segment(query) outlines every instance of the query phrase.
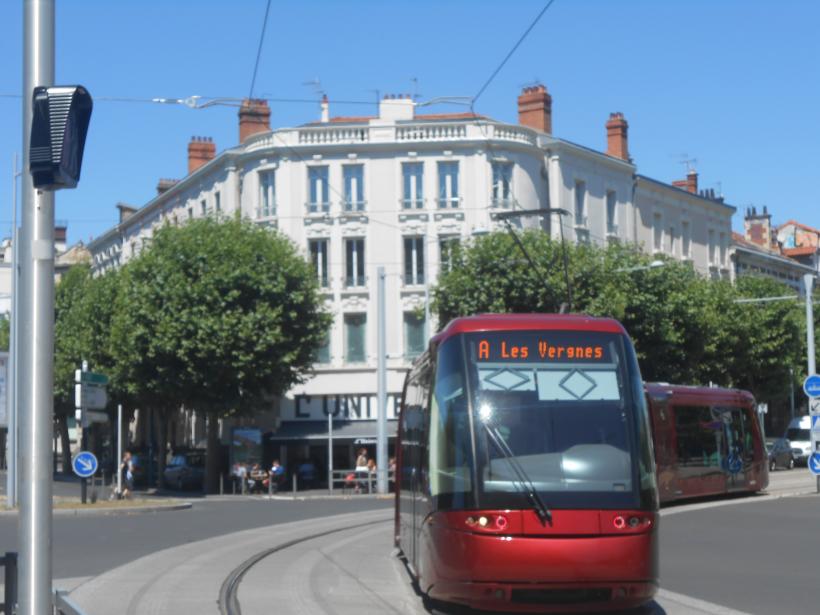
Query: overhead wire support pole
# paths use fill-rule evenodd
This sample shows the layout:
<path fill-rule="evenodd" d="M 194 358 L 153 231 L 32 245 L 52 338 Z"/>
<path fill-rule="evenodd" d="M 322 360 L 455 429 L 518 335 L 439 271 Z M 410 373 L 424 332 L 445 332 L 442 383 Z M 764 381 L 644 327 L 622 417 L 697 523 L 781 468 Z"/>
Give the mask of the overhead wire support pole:
<path fill-rule="evenodd" d="M 571 214 L 567 210 L 560 208 L 540 208 L 538 209 L 520 210 L 493 214 L 493 219 L 503 221 L 507 229 L 511 234 L 519 248 L 524 254 L 531 266 L 546 278 L 546 275 L 535 264 L 508 220 L 533 216 L 546 216 L 556 213 L 562 216 Z M 562 305 L 561 313 L 572 310 L 572 293 L 568 268 L 568 255 L 563 233 L 563 223 L 561 223 L 561 239 L 565 280 L 567 297 L 566 306 Z"/>
<path fill-rule="evenodd" d="M 17 614 L 22 615 L 43 615 L 51 612 L 52 568 L 52 451 L 54 312 L 54 195 L 51 191 L 35 191 L 29 167 L 31 130 L 33 117 L 33 94 L 36 86 L 54 86 L 55 0 L 23 0 L 23 123 L 22 226 L 20 261 L 22 269 L 19 312 L 19 369 L 17 375 L 18 390 L 20 459 L 19 490 L 19 590 Z"/>
<path fill-rule="evenodd" d="M 17 351 L 19 312 L 19 238 L 17 218 L 17 178 L 22 175 L 22 171 L 18 171 L 18 160 L 16 152 L 14 156 L 12 183 L 12 231 L 11 308 L 8 372 L 7 403 L 7 438 L 6 457 L 7 479 L 7 494 L 6 503 L 8 508 L 17 508 L 18 492 L 18 467 L 17 386 L 18 357 Z"/>

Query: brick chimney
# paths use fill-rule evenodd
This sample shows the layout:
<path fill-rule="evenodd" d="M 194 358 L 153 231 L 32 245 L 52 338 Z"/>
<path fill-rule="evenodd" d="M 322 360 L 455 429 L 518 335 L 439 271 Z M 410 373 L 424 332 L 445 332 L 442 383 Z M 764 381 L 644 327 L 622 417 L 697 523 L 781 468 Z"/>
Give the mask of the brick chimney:
<path fill-rule="evenodd" d="M 766 249 L 773 249 L 773 241 L 771 225 L 771 214 L 768 213 L 766 206 L 764 205 L 762 213 L 758 213 L 756 207 L 750 207 L 746 209 L 744 220 L 745 239 L 748 241 Z"/>
<path fill-rule="evenodd" d="M 698 173 L 693 169 L 688 171 L 687 175 L 685 180 L 676 180 L 672 182 L 673 186 L 683 189 L 694 194 L 698 194 Z"/>
<path fill-rule="evenodd" d="M 519 124 L 550 134 L 552 133 L 551 109 L 551 104 L 552 100 L 544 85 L 539 85 L 524 88 L 518 98 L 518 104 Z"/>
<path fill-rule="evenodd" d="M 176 184 L 177 184 L 179 180 L 173 179 L 161 178 L 158 182 L 156 188 L 158 196 L 166 192 Z"/>
<path fill-rule="evenodd" d="M 130 218 L 137 210 L 137 208 L 133 206 L 129 205 L 125 203 L 117 203 L 116 207 L 119 211 L 119 223 L 123 222 Z"/>
<path fill-rule="evenodd" d="M 215 158 L 215 145 L 210 137 L 198 137 L 194 136 L 189 143 L 188 148 L 188 173 L 191 174 L 211 160 Z"/>
<path fill-rule="evenodd" d="M 606 123 L 607 137 L 607 155 L 621 159 L 626 161 L 630 160 L 628 149 L 628 123 L 621 112 L 610 113 L 609 119 Z"/>
<path fill-rule="evenodd" d="M 262 132 L 266 132 L 270 131 L 270 110 L 267 101 L 259 99 L 245 99 L 242 103 L 239 112 L 239 136 L 240 142 L 244 142 L 251 136 Z"/>

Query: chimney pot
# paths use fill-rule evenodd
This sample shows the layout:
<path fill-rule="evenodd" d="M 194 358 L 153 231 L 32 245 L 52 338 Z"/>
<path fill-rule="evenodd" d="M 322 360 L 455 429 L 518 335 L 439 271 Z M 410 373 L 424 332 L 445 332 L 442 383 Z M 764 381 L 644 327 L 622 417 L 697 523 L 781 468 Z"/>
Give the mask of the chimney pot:
<path fill-rule="evenodd" d="M 621 112 L 613 112 L 606 123 L 607 137 L 607 155 L 627 161 L 630 160 L 628 149 L 628 123 Z"/>
<path fill-rule="evenodd" d="M 262 99 L 244 99 L 239 110 L 239 134 L 240 142 L 243 143 L 251 136 L 259 133 L 270 131 L 270 109 L 266 100 Z"/>
<path fill-rule="evenodd" d="M 215 146 L 210 138 L 206 140 L 204 137 L 192 137 L 191 141 L 188 145 L 188 174 L 192 173 L 215 158 L 216 153 Z"/>
<path fill-rule="evenodd" d="M 519 124 L 550 134 L 552 133 L 552 111 L 551 107 L 552 99 L 543 85 L 528 87 L 523 88 L 522 92 L 518 97 L 518 108 Z"/>

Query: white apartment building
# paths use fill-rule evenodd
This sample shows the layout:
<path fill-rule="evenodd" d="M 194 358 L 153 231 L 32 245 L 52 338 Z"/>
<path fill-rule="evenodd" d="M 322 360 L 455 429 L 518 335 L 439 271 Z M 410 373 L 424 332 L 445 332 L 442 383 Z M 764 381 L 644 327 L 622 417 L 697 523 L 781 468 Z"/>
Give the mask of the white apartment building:
<path fill-rule="evenodd" d="M 267 102 L 246 100 L 239 112 L 240 144 L 218 154 L 211 140 L 195 137 L 188 146 L 189 174 L 179 181 L 161 180 L 156 197 L 139 209 L 120 205 L 120 223 L 89 244 L 95 271 L 102 272 L 137 255 L 158 225 L 213 215 L 240 215 L 287 234 L 314 264 L 328 306 L 335 321 L 310 380 L 289 392 L 277 409 L 260 409 L 255 425 L 273 433 L 274 456 L 326 459 L 327 413 L 338 419 L 335 436 L 350 446 L 340 452 L 337 467 L 348 467 L 353 448 L 375 436 L 376 398 L 376 268 L 386 269 L 389 418 L 394 419 L 406 369 L 425 346 L 432 328 L 418 315 L 428 299 L 428 288 L 446 262 L 451 244 L 501 226 L 491 214 L 511 209 L 563 208 L 569 215 L 554 214 L 543 223 L 554 238 L 601 243 L 613 241 L 635 242 L 647 251 L 689 261 L 704 275 L 729 277 L 730 220 L 735 209 L 708 195 L 698 193 L 696 173 L 674 186 L 642 176 L 628 154 L 628 125 L 622 114 L 612 114 L 606 124 L 606 152 L 596 151 L 552 136 L 551 97 L 543 86 L 526 88 L 518 98 L 519 124 L 509 124 L 469 113 L 421 115 L 411 97 L 384 97 L 376 117 L 330 117 L 328 100 L 322 102 L 322 120 L 293 128 L 270 129 Z"/>

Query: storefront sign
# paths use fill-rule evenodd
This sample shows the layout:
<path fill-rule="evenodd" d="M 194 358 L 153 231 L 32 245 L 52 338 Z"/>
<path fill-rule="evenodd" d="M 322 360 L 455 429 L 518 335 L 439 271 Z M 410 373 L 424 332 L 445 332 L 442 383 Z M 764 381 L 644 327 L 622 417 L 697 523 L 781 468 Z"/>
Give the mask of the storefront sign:
<path fill-rule="evenodd" d="M 378 404 L 378 398 L 376 394 L 368 395 L 295 395 L 293 400 L 287 399 L 283 400 L 281 417 L 283 421 L 313 421 L 326 420 L 331 413 L 334 419 L 345 420 L 377 420 Z M 389 393 L 387 397 L 387 419 L 397 419 L 401 398 L 401 393 Z"/>

